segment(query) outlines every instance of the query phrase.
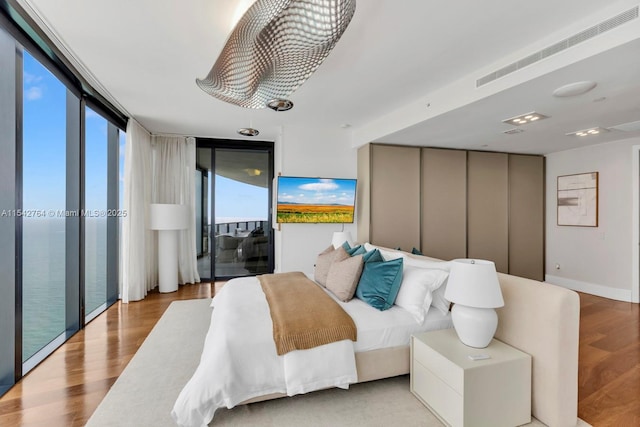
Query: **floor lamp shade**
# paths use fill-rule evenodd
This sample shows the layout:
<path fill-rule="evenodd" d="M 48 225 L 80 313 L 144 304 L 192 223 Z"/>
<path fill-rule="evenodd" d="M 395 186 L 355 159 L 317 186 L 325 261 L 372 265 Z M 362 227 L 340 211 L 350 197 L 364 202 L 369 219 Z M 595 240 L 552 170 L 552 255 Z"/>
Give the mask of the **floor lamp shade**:
<path fill-rule="evenodd" d="M 179 204 L 150 204 L 150 228 L 154 230 L 178 230 L 188 228 L 188 206 Z"/>
<path fill-rule="evenodd" d="M 350 246 L 353 240 L 350 232 L 346 231 L 343 231 L 339 232 L 334 232 L 332 238 L 332 245 L 336 248 L 337 248 L 346 242 L 348 242 Z"/>
<path fill-rule="evenodd" d="M 498 319 L 494 308 L 505 306 L 494 263 L 490 261 L 467 259 L 457 259 L 453 260 L 445 294 L 445 298 L 455 304 L 452 310 L 452 318 L 454 326 L 460 340 L 465 344 L 472 347 L 483 348 L 489 345 L 497 329 Z"/>
<path fill-rule="evenodd" d="M 159 273 L 159 292 L 170 292 L 177 291 L 178 287 L 178 231 L 184 229 L 188 228 L 189 213 L 189 209 L 187 205 L 173 204 L 150 204 L 150 229 L 154 230 L 158 230 L 158 251 Z"/>

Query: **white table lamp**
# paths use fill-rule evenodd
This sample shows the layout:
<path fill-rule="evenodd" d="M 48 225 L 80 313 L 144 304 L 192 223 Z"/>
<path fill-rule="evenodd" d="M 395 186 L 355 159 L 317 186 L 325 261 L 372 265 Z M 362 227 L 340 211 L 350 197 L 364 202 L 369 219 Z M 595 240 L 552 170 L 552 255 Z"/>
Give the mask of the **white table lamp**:
<path fill-rule="evenodd" d="M 158 231 L 159 292 L 173 292 L 178 290 L 178 231 L 184 229 L 188 228 L 189 209 L 187 205 L 173 204 L 150 204 L 150 229 Z"/>
<path fill-rule="evenodd" d="M 494 263 L 487 260 L 457 259 L 452 261 L 451 269 L 444 297 L 455 304 L 452 309 L 452 320 L 459 339 L 467 346 L 478 348 L 486 348 L 493 338 L 497 328 L 498 318 L 494 308 L 505 306 Z"/>
<path fill-rule="evenodd" d="M 345 242 L 349 243 L 350 246 L 353 242 L 351 234 L 349 231 L 342 231 L 340 232 L 334 232 L 333 235 L 332 240 L 332 244 L 336 249 L 340 246 Z"/>

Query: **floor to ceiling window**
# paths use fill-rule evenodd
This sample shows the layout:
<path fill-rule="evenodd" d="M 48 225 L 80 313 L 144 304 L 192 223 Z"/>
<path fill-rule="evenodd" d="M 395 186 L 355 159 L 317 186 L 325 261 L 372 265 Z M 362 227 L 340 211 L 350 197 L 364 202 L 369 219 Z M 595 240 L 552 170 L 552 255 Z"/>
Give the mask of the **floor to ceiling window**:
<path fill-rule="evenodd" d="M 118 245 L 122 219 L 125 214 L 120 208 L 122 204 L 122 183 L 119 175 L 123 165 L 124 138 L 126 134 L 117 128 L 99 113 L 85 105 L 84 116 L 85 129 L 84 148 L 84 207 L 82 213 L 84 244 L 84 264 L 83 272 L 85 321 L 89 321 L 106 309 L 107 305 L 116 299 L 117 293 L 119 249 Z"/>
<path fill-rule="evenodd" d="M 201 278 L 212 279 L 246 276 L 273 272 L 273 234 L 271 226 L 271 196 L 273 176 L 273 144 L 269 142 L 243 144 L 237 141 L 233 142 L 204 139 L 198 139 L 196 183 L 196 206 L 200 209 L 196 215 L 198 244 L 198 270 Z"/>
<path fill-rule="evenodd" d="M 17 196 L 16 173 L 18 168 L 16 163 L 17 151 L 17 102 L 16 95 L 21 92 L 18 69 L 19 59 L 15 52 L 15 40 L 0 27 L 0 88 L 0 156 L 0 344 L 0 395 L 4 394 L 16 381 L 16 357 L 22 338 L 16 339 L 19 331 L 20 311 L 15 302 L 18 297 L 16 270 L 15 266 L 17 254 L 16 236 L 18 228 L 18 221 L 14 214 Z"/>
<path fill-rule="evenodd" d="M 79 81 L 78 75 L 65 67 L 54 52 L 38 33 L 24 28 L 28 23 L 11 19 L 17 15 L 7 12 L 12 6 L 0 2 L 0 147 L 0 395 L 94 317 L 118 298 L 118 228 L 122 217 L 119 172 L 121 168 L 126 120 L 87 85 Z"/>
<path fill-rule="evenodd" d="M 23 108 L 22 185 L 22 308 L 22 358 L 25 362 L 66 331 L 66 178 L 67 162 L 66 115 L 67 89 L 57 78 L 26 51 L 23 53 Z"/>
<path fill-rule="evenodd" d="M 107 267 L 107 183 L 108 151 L 107 120 L 88 107 L 85 107 L 85 178 L 84 253 L 85 305 L 87 315 L 106 303 Z"/>

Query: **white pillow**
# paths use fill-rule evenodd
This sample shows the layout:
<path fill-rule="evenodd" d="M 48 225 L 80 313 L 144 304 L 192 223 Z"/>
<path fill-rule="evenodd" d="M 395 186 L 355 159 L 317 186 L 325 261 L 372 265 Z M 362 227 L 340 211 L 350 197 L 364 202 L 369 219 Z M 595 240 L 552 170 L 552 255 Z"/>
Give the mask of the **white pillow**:
<path fill-rule="evenodd" d="M 413 266 L 404 266 L 402 283 L 396 299 L 395 304 L 409 312 L 419 324 L 423 323 L 426 315 L 432 303 L 433 297 L 432 293 L 440 287 L 448 277 L 449 272 L 439 269 L 435 269 L 421 268 Z"/>
<path fill-rule="evenodd" d="M 444 294 L 446 287 L 446 283 L 451 266 L 451 261 L 436 261 L 420 256 L 404 256 L 403 259 L 405 268 L 410 266 L 427 269 L 435 269 L 447 272 L 447 276 L 442 284 L 438 288 L 434 290 L 432 297 L 431 305 L 435 307 L 446 316 L 449 310 L 450 302 L 444 298 Z"/>
<path fill-rule="evenodd" d="M 451 261 L 436 261 L 429 259 L 421 259 L 424 257 L 418 256 L 412 256 L 404 255 L 404 265 L 407 265 L 422 268 L 437 269 L 444 270 L 449 272 L 451 267 Z"/>
<path fill-rule="evenodd" d="M 403 257 L 403 252 L 398 250 L 391 249 L 374 245 L 367 242 L 363 245 L 368 252 L 374 249 L 378 249 L 384 260 L 388 261 L 396 259 Z"/>
<path fill-rule="evenodd" d="M 446 289 L 447 281 L 446 279 L 443 285 L 442 285 L 436 290 L 432 294 L 433 298 L 430 306 L 437 308 L 445 316 L 449 311 L 450 303 L 444 296 Z"/>

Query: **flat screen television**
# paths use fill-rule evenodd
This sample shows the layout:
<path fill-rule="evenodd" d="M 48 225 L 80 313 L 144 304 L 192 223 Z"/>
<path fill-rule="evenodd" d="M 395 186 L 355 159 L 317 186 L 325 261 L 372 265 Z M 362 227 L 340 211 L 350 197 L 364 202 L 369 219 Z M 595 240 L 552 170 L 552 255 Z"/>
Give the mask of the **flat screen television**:
<path fill-rule="evenodd" d="M 357 179 L 321 178 L 297 177 L 278 176 L 277 185 L 277 200 L 276 217 L 278 223 L 352 223 L 354 219 L 356 187 Z"/>

